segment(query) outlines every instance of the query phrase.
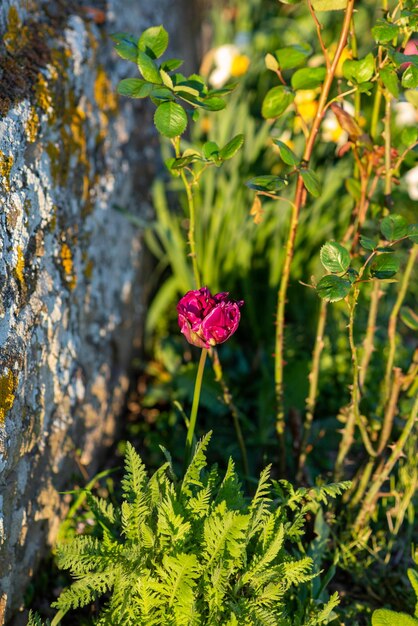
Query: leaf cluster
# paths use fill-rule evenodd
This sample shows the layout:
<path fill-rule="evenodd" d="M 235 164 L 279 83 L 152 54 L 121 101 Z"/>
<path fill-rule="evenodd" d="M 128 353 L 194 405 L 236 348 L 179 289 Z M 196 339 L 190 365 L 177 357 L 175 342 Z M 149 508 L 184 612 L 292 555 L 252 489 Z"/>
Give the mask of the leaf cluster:
<path fill-rule="evenodd" d="M 126 33 L 115 33 L 112 37 L 115 43 L 115 50 L 120 57 L 136 64 L 142 78 L 127 78 L 120 81 L 117 90 L 119 94 L 134 98 L 150 98 L 157 108 L 154 117 L 154 122 L 157 129 L 164 137 L 172 138 L 182 135 L 188 126 L 188 114 L 198 110 L 217 111 L 224 109 L 226 105 L 224 96 L 231 92 L 234 86 L 229 84 L 221 89 L 209 89 L 201 76 L 197 74 L 186 76 L 176 70 L 184 63 L 178 59 L 168 59 L 159 64 L 158 59 L 163 55 L 169 45 L 169 35 L 162 25 L 149 28 L 138 38 Z"/>
<path fill-rule="evenodd" d="M 327 622 L 339 599 L 336 594 L 323 606 L 314 602 L 307 603 L 297 618 L 291 611 L 289 598 L 291 591 L 314 578 L 312 558 L 298 554 L 296 546 L 303 534 L 305 516 L 314 503 L 325 502 L 328 497 L 334 497 L 347 487 L 344 483 L 315 490 L 295 490 L 289 485 L 271 485 L 269 465 L 262 473 L 253 499 L 249 502 L 244 496 L 231 459 L 223 477 L 215 466 L 208 470 L 205 451 L 210 438 L 210 433 L 199 444 L 182 481 L 176 481 L 170 459 L 149 478 L 144 465 L 132 446 L 128 444 L 125 459 L 125 474 L 121 484 L 123 495 L 120 507 L 89 494 L 88 503 L 96 523 L 96 535 L 79 536 L 58 548 L 59 566 L 70 571 L 76 581 L 63 591 L 54 606 L 62 612 L 91 604 L 101 597 L 105 598 L 97 624 L 150 625 L 235 624 L 288 626 L 297 623 L 313 626 Z"/>

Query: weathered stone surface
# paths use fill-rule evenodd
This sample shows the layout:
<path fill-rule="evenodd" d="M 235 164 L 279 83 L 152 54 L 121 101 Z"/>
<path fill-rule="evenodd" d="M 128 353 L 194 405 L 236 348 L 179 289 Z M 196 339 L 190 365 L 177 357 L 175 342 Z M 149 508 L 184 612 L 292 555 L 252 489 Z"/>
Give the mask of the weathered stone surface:
<path fill-rule="evenodd" d="M 147 208 L 146 188 L 149 183 L 156 142 L 152 135 L 149 114 L 141 104 L 135 110 L 129 102 L 118 103 L 114 87 L 118 79 L 127 75 L 127 65 L 113 54 L 108 32 L 125 30 L 139 32 L 152 23 L 163 23 L 173 31 L 175 12 L 163 15 L 170 0 L 110 0 L 106 5 L 92 1 L 85 9 L 75 0 L 49 0 L 43 4 L 32 0 L 2 0 L 0 7 L 0 34 L 4 35 L 0 53 L 0 625 L 21 602 L 24 588 L 42 553 L 46 538 L 51 543 L 56 533 L 62 505 L 59 493 L 79 463 L 94 472 L 97 452 L 111 442 L 127 384 L 126 371 L 144 305 L 141 284 L 142 249 L 139 234 L 113 206 L 117 204 L 146 216 Z"/>

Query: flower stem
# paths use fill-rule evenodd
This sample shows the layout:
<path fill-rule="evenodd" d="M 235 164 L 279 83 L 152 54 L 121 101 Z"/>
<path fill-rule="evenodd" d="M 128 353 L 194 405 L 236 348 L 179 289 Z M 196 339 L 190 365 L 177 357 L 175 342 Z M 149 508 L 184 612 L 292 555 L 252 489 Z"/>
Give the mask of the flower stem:
<path fill-rule="evenodd" d="M 193 444 L 193 439 L 196 425 L 198 408 L 205 364 L 208 351 L 207 349 L 203 348 L 201 354 L 196 377 L 192 406 L 186 441 L 184 464 L 184 469 L 186 470 L 191 459 L 192 448 Z"/>

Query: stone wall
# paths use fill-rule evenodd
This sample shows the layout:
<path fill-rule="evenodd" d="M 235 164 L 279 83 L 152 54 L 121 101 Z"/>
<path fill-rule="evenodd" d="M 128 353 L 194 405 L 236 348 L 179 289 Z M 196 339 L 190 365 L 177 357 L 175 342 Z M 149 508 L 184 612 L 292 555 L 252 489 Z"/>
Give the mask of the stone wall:
<path fill-rule="evenodd" d="M 45 541 L 52 543 L 64 508 L 59 493 L 81 465 L 90 476 L 96 470 L 98 455 L 114 439 L 115 421 L 123 403 L 132 345 L 138 337 L 144 300 L 141 273 L 143 258 L 140 234 L 115 207 L 115 203 L 146 218 L 149 208 L 147 192 L 158 148 L 147 107 L 117 100 L 114 87 L 119 79 L 130 74 L 127 64 L 114 54 L 107 33 L 118 31 L 139 32 L 151 24 L 164 23 L 169 32 L 175 32 L 175 12 L 171 0 L 110 0 L 106 3 L 90 0 L 86 6 L 77 0 L 1 0 L 0 5 L 0 129 L 0 624 L 21 604 L 24 589 L 43 552 Z"/>

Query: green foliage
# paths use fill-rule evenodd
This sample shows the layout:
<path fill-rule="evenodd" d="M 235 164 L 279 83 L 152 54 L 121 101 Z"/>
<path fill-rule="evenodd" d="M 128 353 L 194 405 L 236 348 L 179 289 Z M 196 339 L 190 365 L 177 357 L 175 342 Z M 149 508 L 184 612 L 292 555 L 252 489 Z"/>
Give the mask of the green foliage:
<path fill-rule="evenodd" d="M 408 576 L 416 596 L 416 600 L 415 617 L 402 612 L 398 612 L 383 608 L 374 611 L 372 617 L 372 626 L 418 626 L 418 571 L 409 568 L 408 572 Z"/>
<path fill-rule="evenodd" d="M 307 600 L 304 606 L 293 605 L 293 590 L 301 588 L 315 576 L 312 558 L 298 554 L 297 544 L 302 537 L 305 515 L 315 506 L 341 494 L 349 486 L 343 483 L 314 489 L 295 489 L 287 483 L 271 488 L 269 466 L 262 472 L 252 501 L 245 500 L 232 460 L 222 479 L 217 468 L 207 471 L 206 448 L 210 438 L 209 434 L 199 443 L 182 481 L 176 481 L 171 463 L 167 461 L 149 478 L 142 461 L 130 444 L 126 447 L 125 472 L 122 482 L 122 503 L 116 509 L 108 502 L 89 494 L 88 503 L 96 525 L 95 535 L 78 536 L 58 547 L 58 561 L 61 568 L 68 569 L 77 581 L 64 591 L 53 605 L 63 613 L 87 605 L 104 596 L 109 597 L 101 609 L 97 624 L 156 624 L 163 625 L 239 623 L 251 625 L 280 623 L 289 626 L 295 622 L 311 626 L 328 623 L 338 600 L 336 593 L 324 606 Z M 31 626 L 42 625 L 36 616 L 31 616 Z"/>

